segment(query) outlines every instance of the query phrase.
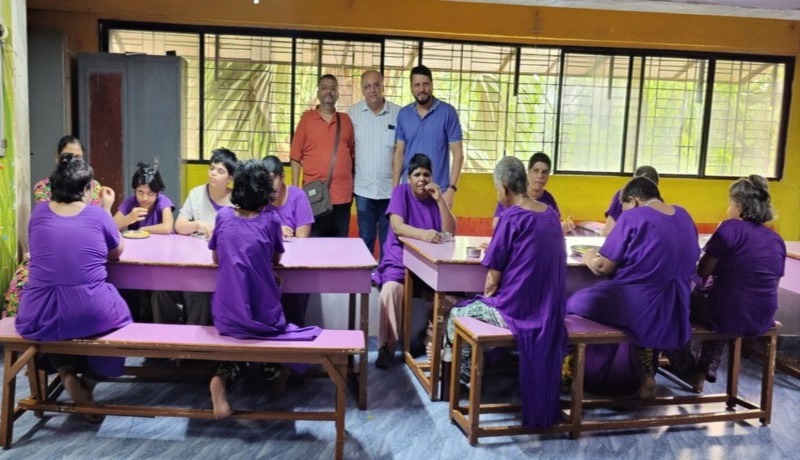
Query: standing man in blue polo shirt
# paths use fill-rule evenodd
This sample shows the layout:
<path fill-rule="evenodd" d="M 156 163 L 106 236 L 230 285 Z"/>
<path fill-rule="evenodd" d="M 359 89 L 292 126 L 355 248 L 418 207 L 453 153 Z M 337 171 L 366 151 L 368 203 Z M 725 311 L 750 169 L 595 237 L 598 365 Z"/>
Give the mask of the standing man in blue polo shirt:
<path fill-rule="evenodd" d="M 415 102 L 403 107 L 398 114 L 397 125 L 397 132 L 393 166 L 393 185 L 397 185 L 406 175 L 408 163 L 414 154 L 423 153 L 429 156 L 432 161 L 434 182 L 440 186 L 446 203 L 452 208 L 454 197 L 464 160 L 461 125 L 455 108 L 451 105 L 436 99 L 433 95 L 433 83 L 431 70 L 422 64 L 411 69 L 411 87 Z M 452 169 L 450 155 L 452 151 Z"/>
<path fill-rule="evenodd" d="M 385 214 L 392 192 L 392 173 L 398 112 L 400 107 L 384 98 L 383 75 L 375 70 L 368 70 L 362 74 L 361 81 L 362 92 L 364 99 L 351 107 L 348 112 L 353 123 L 355 136 L 355 182 L 354 187 L 359 235 L 372 253 L 375 242 L 379 236 L 381 259 L 383 255 L 383 245 L 386 239 L 388 228 L 388 219 Z"/>

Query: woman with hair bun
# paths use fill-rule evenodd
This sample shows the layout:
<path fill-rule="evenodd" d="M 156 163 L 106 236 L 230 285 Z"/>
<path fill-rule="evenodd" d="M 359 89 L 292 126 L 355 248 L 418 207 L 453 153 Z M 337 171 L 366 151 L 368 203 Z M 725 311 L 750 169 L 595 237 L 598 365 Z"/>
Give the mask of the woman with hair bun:
<path fill-rule="evenodd" d="M 730 186 L 727 211 L 728 219 L 722 222 L 707 243 L 697 268 L 697 274 L 706 280 L 704 291 L 707 295 L 694 295 L 691 307 L 691 319 L 710 328 L 719 333 L 741 336 L 760 336 L 773 326 L 775 313 L 778 305 L 778 283 L 784 272 L 786 253 L 785 243 L 779 234 L 764 225 L 774 218 L 767 181 L 762 176 L 752 175 L 736 181 Z M 726 341 L 704 341 L 699 357 L 695 358 L 688 347 L 668 354 L 672 367 L 671 371 L 688 382 L 696 392 L 702 392 L 705 381 L 716 382 L 716 373 Z"/>

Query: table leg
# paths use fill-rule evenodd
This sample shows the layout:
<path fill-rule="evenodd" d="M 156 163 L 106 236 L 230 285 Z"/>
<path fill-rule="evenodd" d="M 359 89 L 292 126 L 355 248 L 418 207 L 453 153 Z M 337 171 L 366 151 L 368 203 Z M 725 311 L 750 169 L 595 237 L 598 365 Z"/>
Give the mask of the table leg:
<path fill-rule="evenodd" d="M 368 361 L 367 346 L 365 346 L 364 352 L 360 354 L 359 363 L 359 369 L 358 384 L 359 388 L 358 405 L 360 410 L 367 410 L 367 373 Z M 362 293 L 360 296 L 360 323 L 361 329 L 364 333 L 365 345 L 368 344 L 369 330 L 369 293 Z"/>
<path fill-rule="evenodd" d="M 436 290 L 434 294 L 432 318 L 433 337 L 432 338 L 432 351 L 430 359 L 430 392 L 431 400 L 435 401 L 439 399 L 439 386 L 441 359 L 442 339 L 444 324 L 444 309 L 442 304 L 443 294 Z"/>

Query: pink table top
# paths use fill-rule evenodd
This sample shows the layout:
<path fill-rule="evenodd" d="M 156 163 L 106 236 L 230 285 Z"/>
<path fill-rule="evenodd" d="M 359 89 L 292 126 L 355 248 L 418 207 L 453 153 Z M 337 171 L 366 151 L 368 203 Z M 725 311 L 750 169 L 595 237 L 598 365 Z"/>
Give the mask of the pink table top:
<path fill-rule="evenodd" d="M 178 235 L 151 235 L 148 239 L 126 239 L 126 246 L 120 261 L 108 263 L 108 279 L 120 289 L 174 290 L 178 291 L 215 292 L 217 266 L 212 261 L 211 253 L 204 239 Z M 370 275 L 377 263 L 360 238 L 291 238 L 284 242 L 285 251 L 280 265 L 274 270 L 282 280 L 282 291 L 286 293 L 367 293 L 371 290 Z"/>

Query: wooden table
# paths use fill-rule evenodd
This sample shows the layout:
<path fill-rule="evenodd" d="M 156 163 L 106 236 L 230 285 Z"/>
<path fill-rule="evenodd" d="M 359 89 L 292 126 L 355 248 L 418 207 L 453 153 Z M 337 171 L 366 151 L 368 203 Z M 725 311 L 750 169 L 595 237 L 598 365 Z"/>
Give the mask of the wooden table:
<path fill-rule="evenodd" d="M 778 295 L 779 306 L 775 316 L 776 320 L 780 321 L 783 325 L 779 332 L 781 339 L 779 346 L 779 352 L 776 367 L 780 370 L 794 376 L 796 378 L 800 378 L 800 325 L 800 241 L 786 241 L 787 254 L 784 277 L 780 279 Z"/>
<path fill-rule="evenodd" d="M 478 246 L 489 241 L 489 237 L 456 236 L 454 241 L 438 244 L 403 237 L 399 239 L 404 243 L 403 262 L 406 268 L 403 325 L 403 346 L 405 362 L 429 394 L 432 400 L 439 400 L 439 385 L 441 362 L 441 351 L 444 329 L 444 311 L 443 302 L 445 294 L 449 292 L 478 292 L 483 290 L 487 269 L 481 265 L 483 251 L 480 258 L 467 258 L 467 247 Z M 413 280 L 412 273 L 434 290 L 433 311 L 433 350 L 430 362 L 420 362 L 413 357 L 410 350 Z M 570 247 L 577 244 L 602 245 L 604 237 L 571 237 L 566 237 L 566 243 L 568 256 L 567 293 L 596 284 L 600 279 L 591 273 L 585 266 L 581 258 L 571 255 Z"/>
<path fill-rule="evenodd" d="M 360 238 L 290 238 L 284 241 L 285 251 L 280 266 L 276 267 L 276 273 L 282 280 L 282 293 L 349 293 L 349 329 L 356 329 L 355 318 L 356 295 L 360 293 L 360 327 L 367 341 L 369 322 L 369 294 L 371 290 L 371 274 L 376 266 L 375 261 Z M 120 261 L 108 263 L 108 280 L 120 289 L 167 290 L 174 291 L 215 292 L 217 266 L 213 262 L 205 239 L 179 235 L 152 235 L 145 239 L 128 239 Z M 358 367 L 359 394 L 358 405 L 363 411 L 367 406 L 367 353 L 366 348 L 360 355 Z"/>

